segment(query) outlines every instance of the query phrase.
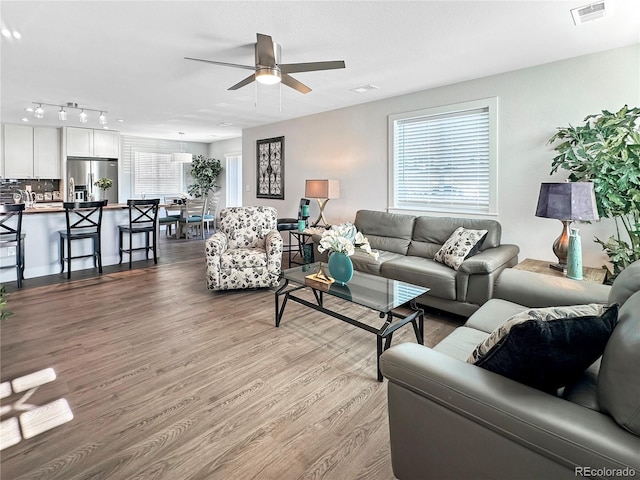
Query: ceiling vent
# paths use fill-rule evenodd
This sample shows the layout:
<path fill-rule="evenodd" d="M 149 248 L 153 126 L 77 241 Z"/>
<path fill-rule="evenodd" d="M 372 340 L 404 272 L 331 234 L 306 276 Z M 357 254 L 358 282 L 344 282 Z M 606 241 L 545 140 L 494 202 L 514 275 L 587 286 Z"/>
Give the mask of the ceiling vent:
<path fill-rule="evenodd" d="M 603 18 L 607 16 L 606 12 L 605 3 L 604 1 L 601 1 L 577 8 L 571 10 L 571 12 L 575 25 L 580 25 Z"/>

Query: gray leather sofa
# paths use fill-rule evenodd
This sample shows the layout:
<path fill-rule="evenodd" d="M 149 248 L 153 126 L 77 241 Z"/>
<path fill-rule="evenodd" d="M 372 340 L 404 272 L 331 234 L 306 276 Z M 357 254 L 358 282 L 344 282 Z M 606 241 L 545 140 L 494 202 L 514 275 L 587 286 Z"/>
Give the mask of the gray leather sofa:
<path fill-rule="evenodd" d="M 418 216 L 406 215 L 366 210 L 359 210 L 353 225 L 368 238 L 372 248 L 380 253 L 378 260 L 363 252 L 357 250 L 351 257 L 355 270 L 382 276 L 430 288 L 428 293 L 417 298 L 419 303 L 468 317 L 492 296 L 494 283 L 501 271 L 518 263 L 519 248 L 514 245 L 501 244 L 501 224 L 495 220 Z M 457 271 L 433 260 L 436 253 L 456 229 L 460 226 L 471 229 L 484 229 L 489 230 L 478 254 L 465 260 Z M 318 254 L 319 235 L 313 235 L 315 260 L 326 261 L 326 255 Z"/>
<path fill-rule="evenodd" d="M 622 478 L 640 475 L 640 261 L 622 271 L 611 287 L 510 269 L 504 271 L 497 282 L 495 296 L 433 349 L 409 343 L 393 346 L 382 355 L 380 364 L 382 373 L 388 380 L 388 402 L 392 463 L 395 476 L 400 479 L 529 479 Z M 589 368 L 575 385 L 567 386 L 555 396 L 535 389 L 466 362 L 469 354 L 501 321 L 528 308 L 592 303 L 619 303 L 618 323 L 608 340 L 603 356 Z"/>

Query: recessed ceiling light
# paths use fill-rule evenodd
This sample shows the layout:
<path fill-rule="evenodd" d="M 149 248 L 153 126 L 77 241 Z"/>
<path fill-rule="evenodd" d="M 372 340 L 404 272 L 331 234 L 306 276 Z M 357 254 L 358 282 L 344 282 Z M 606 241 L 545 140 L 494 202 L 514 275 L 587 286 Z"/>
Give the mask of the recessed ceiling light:
<path fill-rule="evenodd" d="M 580 25 L 603 18 L 607 16 L 604 0 L 597 2 L 570 10 L 574 21 L 575 25 Z"/>
<path fill-rule="evenodd" d="M 25 117 L 26 118 L 22 118 L 23 123 L 24 122 L 28 122 L 30 121 L 29 119 Z"/>
<path fill-rule="evenodd" d="M 27 107 L 26 106 L 25 111 L 29 112 L 33 112 L 35 110 L 31 107 Z"/>
<path fill-rule="evenodd" d="M 233 123 L 229 122 L 223 122 L 219 124 L 219 126 L 228 127 L 233 125 Z"/>
<path fill-rule="evenodd" d="M 126 121 L 123 119 L 117 119 L 117 122 L 123 123 Z"/>
<path fill-rule="evenodd" d="M 376 86 L 371 84 L 368 84 L 363 86 L 351 89 L 351 91 L 355 92 L 356 93 L 364 93 L 368 91 L 377 89 L 380 88 Z"/>

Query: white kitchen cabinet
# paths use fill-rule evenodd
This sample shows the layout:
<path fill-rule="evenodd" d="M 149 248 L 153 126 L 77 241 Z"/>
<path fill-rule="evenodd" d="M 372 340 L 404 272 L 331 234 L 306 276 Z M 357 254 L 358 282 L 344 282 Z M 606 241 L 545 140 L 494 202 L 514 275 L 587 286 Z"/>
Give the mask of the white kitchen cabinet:
<path fill-rule="evenodd" d="M 33 151 L 33 127 L 20 125 L 14 125 L 6 124 L 3 127 L 4 141 L 4 174 L 5 178 L 33 178 L 34 174 Z"/>
<path fill-rule="evenodd" d="M 102 130 L 94 130 L 93 133 L 94 137 L 93 138 L 94 157 L 105 158 L 119 158 L 120 136 L 119 132 Z"/>
<path fill-rule="evenodd" d="M 33 154 L 34 176 L 47 179 L 61 179 L 60 134 L 60 130 L 57 128 L 43 127 L 34 127 L 33 146 Z"/>
<path fill-rule="evenodd" d="M 92 129 L 69 127 L 66 130 L 66 155 L 74 157 L 93 157 L 93 144 L 94 138 Z"/>
<path fill-rule="evenodd" d="M 4 140 L 3 144 L 4 164 L 4 178 L 19 179 L 41 178 L 50 179 L 61 179 L 60 142 L 60 136 L 59 129 L 51 127 L 35 127 L 20 125 L 4 124 L 3 129 Z"/>
<path fill-rule="evenodd" d="M 119 150 L 120 136 L 120 132 L 71 127 L 66 128 L 66 153 L 67 157 L 87 157 L 110 158 L 119 158 Z"/>

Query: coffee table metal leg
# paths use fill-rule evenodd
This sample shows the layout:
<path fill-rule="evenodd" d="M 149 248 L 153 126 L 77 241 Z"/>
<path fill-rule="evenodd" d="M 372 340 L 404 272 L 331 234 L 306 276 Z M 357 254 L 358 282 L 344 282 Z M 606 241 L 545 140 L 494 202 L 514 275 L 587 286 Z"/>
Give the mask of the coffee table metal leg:
<path fill-rule="evenodd" d="M 288 279 L 284 279 L 284 284 L 275 291 L 275 326 L 278 328 L 288 299 L 288 293 L 289 292 L 285 293 L 285 297 L 283 300 L 281 308 L 279 304 L 279 298 L 281 294 L 282 296 L 282 291 L 285 290 L 289 283 Z"/>
<path fill-rule="evenodd" d="M 383 377 L 380 368 L 380 357 L 382 353 L 382 339 L 383 337 L 379 335 L 376 336 L 377 340 L 377 379 L 380 383 L 381 382 L 383 381 Z"/>

